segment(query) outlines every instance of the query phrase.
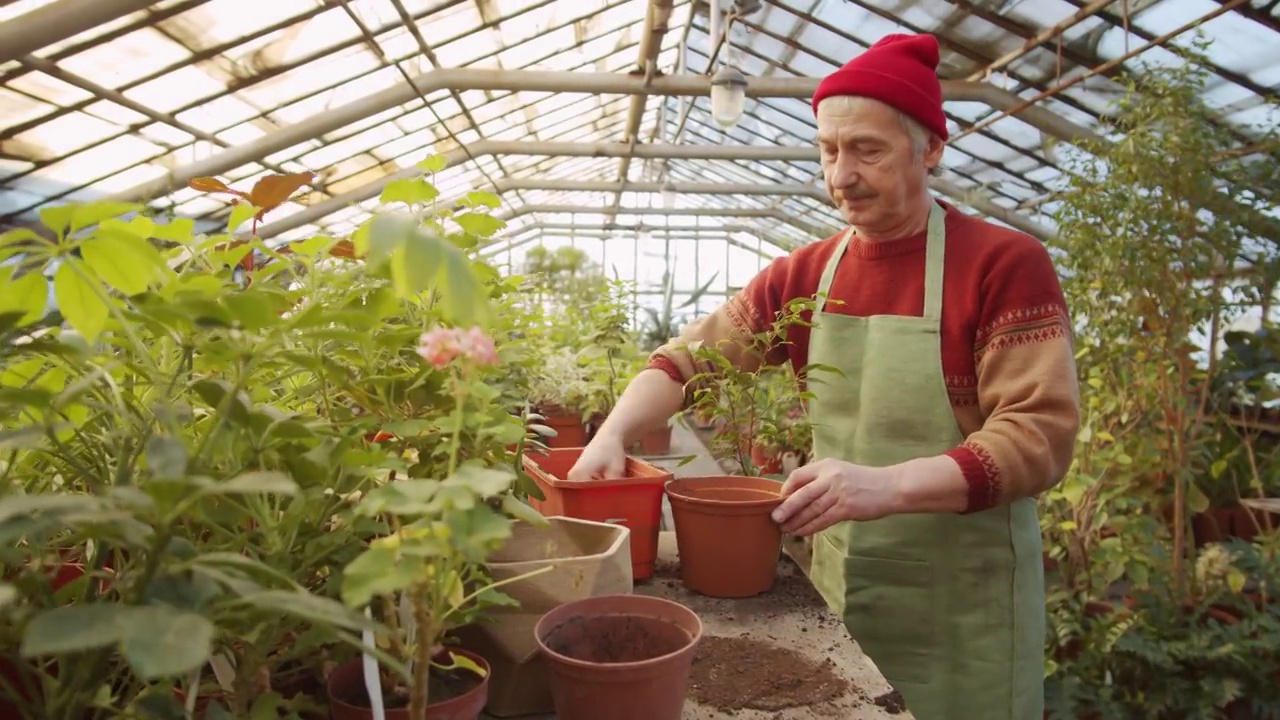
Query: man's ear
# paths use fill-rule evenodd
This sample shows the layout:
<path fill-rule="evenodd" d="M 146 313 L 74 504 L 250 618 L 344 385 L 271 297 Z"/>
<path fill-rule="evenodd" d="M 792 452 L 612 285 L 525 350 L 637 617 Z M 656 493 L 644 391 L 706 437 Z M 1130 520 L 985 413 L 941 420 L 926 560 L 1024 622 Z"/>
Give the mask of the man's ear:
<path fill-rule="evenodd" d="M 924 162 L 927 168 L 932 169 L 939 165 L 946 146 L 946 143 L 937 134 L 930 134 L 924 153 Z"/>

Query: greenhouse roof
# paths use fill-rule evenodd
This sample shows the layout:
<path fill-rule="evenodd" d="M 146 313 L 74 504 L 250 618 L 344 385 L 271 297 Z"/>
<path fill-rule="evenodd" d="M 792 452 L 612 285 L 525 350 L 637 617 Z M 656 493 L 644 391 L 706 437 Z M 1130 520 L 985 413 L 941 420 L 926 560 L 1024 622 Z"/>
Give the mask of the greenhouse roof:
<path fill-rule="evenodd" d="M 827 236 L 842 224 L 822 191 L 809 98 L 818 80 L 890 32 L 931 32 L 939 37 L 951 140 L 934 190 L 963 208 L 1047 237 L 1063 146 L 1092 134 L 1124 88 L 1112 78 L 1117 70 L 1176 59 L 1164 46 L 1190 44 L 1199 25 L 1215 70 L 1205 97 L 1248 146 L 1280 84 L 1280 11 L 1275 0 L 919 0 L 724 0 L 722 13 L 688 0 L 161 0 L 19 0 L 0 7 L 0 229 L 33 223 L 44 204 L 104 198 L 147 200 L 213 227 L 225 225 L 229 203 L 186 186 L 193 176 L 215 176 L 243 190 L 264 174 L 314 171 L 312 189 L 271 213 L 261 234 L 280 238 L 348 233 L 367 217 L 388 181 L 419 172 L 415 164 L 436 153 L 451 160 L 435 181 L 446 200 L 476 189 L 500 193 L 507 244 L 548 233 L 703 234 L 771 254 Z M 743 119 L 726 131 L 711 119 L 708 78 L 724 62 L 749 78 Z"/>

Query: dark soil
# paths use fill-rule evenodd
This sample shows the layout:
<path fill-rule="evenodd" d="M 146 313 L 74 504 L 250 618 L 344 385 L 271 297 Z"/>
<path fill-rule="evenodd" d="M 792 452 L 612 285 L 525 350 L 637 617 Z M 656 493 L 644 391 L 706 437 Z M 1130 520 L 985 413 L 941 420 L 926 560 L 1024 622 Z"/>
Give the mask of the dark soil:
<path fill-rule="evenodd" d="M 831 660 L 815 661 L 798 652 L 744 637 L 725 637 L 705 636 L 700 643 L 693 667 L 690 684 L 692 697 L 699 703 L 724 711 L 747 709 L 774 711 L 818 704 L 842 698 L 853 690 L 850 682 L 838 674 Z"/>
<path fill-rule="evenodd" d="M 882 708 L 889 714 L 894 715 L 903 713 L 906 709 L 905 703 L 901 695 L 898 691 L 894 690 L 876 697 L 873 701 L 874 704 Z"/>
<path fill-rule="evenodd" d="M 615 614 L 589 617 L 575 617 L 553 629 L 546 639 L 547 646 L 555 652 L 570 658 L 597 663 L 624 663 L 644 661 L 673 653 L 689 645 L 692 639 L 689 633 L 679 626 L 663 619 L 634 615 Z"/>

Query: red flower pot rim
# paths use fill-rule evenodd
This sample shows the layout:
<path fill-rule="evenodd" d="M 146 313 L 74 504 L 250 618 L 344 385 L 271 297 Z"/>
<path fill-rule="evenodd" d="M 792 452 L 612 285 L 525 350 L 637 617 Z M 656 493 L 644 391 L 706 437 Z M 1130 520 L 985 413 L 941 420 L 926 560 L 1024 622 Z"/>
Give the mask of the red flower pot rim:
<path fill-rule="evenodd" d="M 666 483 L 665 490 L 669 496 L 687 504 L 710 507 L 724 507 L 729 506 L 745 509 L 758 508 L 762 509 L 778 505 L 784 499 L 780 493 L 783 484 L 772 480 L 747 476 L 719 476 L 691 477 L 674 479 Z M 727 499 L 723 497 L 708 497 L 709 493 L 719 495 L 725 490 L 743 494 L 743 499 Z"/>
<path fill-rule="evenodd" d="M 535 626 L 535 637 L 540 651 L 567 665 L 595 671 L 603 666 L 620 669 L 636 669 L 647 668 L 663 664 L 688 651 L 689 646 L 699 641 L 704 634 L 705 628 L 699 615 L 683 604 L 663 598 L 646 595 L 630 594 L 616 594 L 589 597 L 563 605 L 544 614 Z M 683 615 L 692 620 L 691 625 L 697 630 L 691 633 L 689 641 L 673 652 L 647 659 L 633 662 L 601 663 L 582 660 L 558 653 L 547 646 L 546 640 L 551 633 L 563 624 L 578 617 L 586 618 L 613 615 L 647 616 L 658 620 L 673 614 Z M 548 627 L 547 619 L 558 615 L 556 625 Z M 642 606 L 654 607 L 655 612 L 647 614 Z M 568 611 L 569 606 L 582 606 L 582 610 Z M 614 603 L 624 603 L 632 607 L 620 607 Z"/>

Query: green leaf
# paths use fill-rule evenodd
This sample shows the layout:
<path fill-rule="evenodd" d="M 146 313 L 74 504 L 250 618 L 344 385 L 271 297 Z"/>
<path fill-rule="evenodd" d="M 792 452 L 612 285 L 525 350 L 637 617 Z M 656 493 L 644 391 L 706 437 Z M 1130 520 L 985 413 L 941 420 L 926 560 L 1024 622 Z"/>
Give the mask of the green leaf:
<path fill-rule="evenodd" d="M 423 178 L 408 178 L 393 181 L 386 186 L 380 196 L 380 203 L 387 204 L 398 202 L 402 202 L 410 206 L 428 203 L 438 197 L 439 191 L 430 182 Z"/>
<path fill-rule="evenodd" d="M 171 242 L 183 244 L 189 244 L 194 240 L 195 228 L 195 220 L 188 218 L 177 218 L 167 224 L 154 226 L 151 234 L 154 238 Z"/>
<path fill-rule="evenodd" d="M 1225 458 L 1220 458 L 1213 462 L 1210 470 L 1212 479 L 1217 480 L 1225 473 L 1229 465 L 1229 461 Z"/>
<path fill-rule="evenodd" d="M 148 466 L 155 477 L 167 479 L 184 477 L 187 471 L 188 455 L 185 445 L 179 440 L 172 437 L 162 436 L 153 436 L 148 442 L 146 448 L 146 458 Z"/>
<path fill-rule="evenodd" d="M 70 222 L 70 229 L 72 233 L 84 228 L 101 223 L 106 220 L 130 213 L 139 212 L 144 208 L 140 205 L 135 203 L 126 203 L 110 201 L 96 201 L 87 203 L 73 205 Z"/>
<path fill-rule="evenodd" d="M 1207 496 L 1195 482 L 1187 481 L 1187 508 L 1192 513 L 1202 513 L 1207 511 L 1211 504 Z"/>
<path fill-rule="evenodd" d="M 486 213 L 477 213 L 473 212 L 454 216 L 454 221 L 465 231 L 477 236 L 487 238 L 491 237 L 506 226 L 504 221 Z"/>
<path fill-rule="evenodd" d="M 498 209 L 501 205 L 500 198 L 495 194 L 484 191 L 473 191 L 468 193 L 460 203 L 470 207 L 484 206 L 493 209 Z"/>
<path fill-rule="evenodd" d="M 491 318 L 491 307 L 487 291 L 479 280 L 466 256 L 459 250 L 442 239 L 435 239 L 444 249 L 443 263 L 436 272 L 435 285 L 439 291 L 440 309 L 446 320 L 452 324 L 465 327 L 475 325 L 488 328 Z"/>
<path fill-rule="evenodd" d="M 232 206 L 228 222 L 227 233 L 234 233 L 239 227 L 259 213 L 260 209 L 247 202 L 238 202 Z M 249 250 L 245 248 L 246 253 Z"/>
<path fill-rule="evenodd" d="M 135 608 L 143 614 L 128 625 L 121 644 L 121 652 L 136 674 L 144 681 L 184 675 L 204 665 L 212 655 L 215 626 L 205 616 L 164 605 L 155 605 L 143 608 Z"/>
<path fill-rule="evenodd" d="M 32 515 L 38 513 L 88 513 L 100 510 L 103 506 L 102 500 L 91 495 L 58 493 L 52 494 L 11 495 L 0 498 L 0 523 L 4 523 L 16 517 Z"/>
<path fill-rule="evenodd" d="M 432 173 L 437 173 L 444 170 L 448 165 L 448 159 L 443 155 L 436 154 L 428 157 L 417 164 L 417 167 L 425 172 Z"/>
<path fill-rule="evenodd" d="M 290 243 L 289 247 L 295 255 L 306 256 L 320 255 L 330 249 L 337 241 L 333 238 L 322 235 L 318 235 L 310 238 Z"/>
<path fill-rule="evenodd" d="M 458 468 L 455 473 L 445 480 L 442 484 L 446 486 L 465 486 L 481 497 L 493 496 L 506 491 L 514 480 L 516 476 L 512 470 L 504 468 L 487 468 L 471 465 Z"/>
<path fill-rule="evenodd" d="M 144 239 L 118 231 L 114 232 L 101 232 L 81 243 L 81 249 L 85 262 L 103 282 L 129 297 L 144 292 L 159 276 L 159 269 L 164 266 L 160 253 Z"/>
<path fill-rule="evenodd" d="M 423 558 L 403 555 L 392 548 L 375 546 L 368 549 L 349 563 L 343 570 L 340 594 L 343 602 L 349 607 L 362 607 L 368 605 L 373 598 L 405 589 L 422 579 L 425 563 Z"/>
<path fill-rule="evenodd" d="M 54 275 L 54 294 L 59 310 L 68 323 L 84 337 L 87 342 L 94 343 L 105 328 L 109 312 L 108 305 L 98 293 L 99 289 L 94 287 L 77 273 L 73 265 L 74 260 L 65 258 Z"/>
<path fill-rule="evenodd" d="M 47 228 L 57 234 L 59 238 L 65 237 L 67 229 L 71 224 L 75 209 L 75 205 L 61 205 L 59 206 L 47 206 L 39 208 L 37 212 L 41 223 Z"/>
<path fill-rule="evenodd" d="M 233 388 L 232 384 L 224 380 L 204 379 L 196 382 L 193 387 L 196 393 L 211 407 L 216 410 L 220 408 L 227 395 Z M 250 419 L 251 399 L 242 391 L 236 394 L 229 404 L 229 412 L 231 419 L 238 423 L 247 423 Z"/>
<path fill-rule="evenodd" d="M 4 260 L 23 251 L 30 251 L 36 247 L 49 248 L 48 242 L 34 231 L 28 228 L 16 228 L 0 234 L 0 261 Z"/>
<path fill-rule="evenodd" d="M 248 291 L 228 294 L 222 300 L 232 315 L 242 328 L 252 331 L 261 330 L 281 323 L 280 315 L 287 307 L 287 302 L 280 296 L 254 292 L 252 288 Z"/>
<path fill-rule="evenodd" d="M 393 286 L 399 296 L 406 299 L 416 297 L 426 290 L 439 273 L 444 260 L 443 255 L 443 247 L 434 237 L 418 232 L 413 232 L 403 239 L 399 245 L 391 252 L 391 270 Z"/>
<path fill-rule="evenodd" d="M 216 492 L 223 494 L 243 494 L 270 493 L 286 495 L 291 495 L 300 491 L 297 485 L 287 474 L 271 471 L 251 471 L 237 476 L 229 480 L 215 485 Z"/>
<path fill-rule="evenodd" d="M 353 630 L 372 629 L 377 625 L 360 613 L 354 612 L 342 604 L 332 599 L 319 596 L 303 591 L 268 590 L 246 596 L 241 600 L 246 604 L 259 609 L 269 611 L 274 616 L 287 615 L 330 626 Z"/>
<path fill-rule="evenodd" d="M 10 280 L 15 268 L 3 266 L 0 270 L 0 286 L 3 290 L 0 294 L 0 313 L 15 312 L 22 314 L 15 323 L 15 327 L 24 327 L 42 319 L 46 314 L 49 290 L 48 281 L 42 273 L 37 271 L 29 272 L 15 280 Z"/>
<path fill-rule="evenodd" d="M 16 587 L 8 583 L 0 583 L 0 609 L 6 608 L 18 600 L 19 594 Z"/>
<path fill-rule="evenodd" d="M 24 427 L 11 430 L 0 430 L 0 451 L 9 451 L 23 449 L 33 449 L 41 446 L 45 436 L 44 428 L 34 427 Z"/>
<path fill-rule="evenodd" d="M 442 670 L 453 670 L 462 669 L 472 673 L 479 677 L 483 677 L 487 674 L 484 668 L 460 653 L 448 652 L 451 661 L 448 664 L 433 662 L 432 665 Z"/>
<path fill-rule="evenodd" d="M 544 527 L 549 526 L 549 522 L 545 516 L 528 504 L 513 495 L 508 494 L 503 496 L 502 501 L 503 511 L 511 517 L 538 527 Z"/>
<path fill-rule="evenodd" d="M 84 651 L 111 645 L 118 643 L 133 626 L 140 616 L 145 618 L 146 611 L 142 608 L 111 603 L 81 603 L 52 608 L 35 615 L 28 624 L 22 639 L 20 652 L 23 657 L 30 658 Z"/>

